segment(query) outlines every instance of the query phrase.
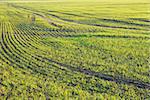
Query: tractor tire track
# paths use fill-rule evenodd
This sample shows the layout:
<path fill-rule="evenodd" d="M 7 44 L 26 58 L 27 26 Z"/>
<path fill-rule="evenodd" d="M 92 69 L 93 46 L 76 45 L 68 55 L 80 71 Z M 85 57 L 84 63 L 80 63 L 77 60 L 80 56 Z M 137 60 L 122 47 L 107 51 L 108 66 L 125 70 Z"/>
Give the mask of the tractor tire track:
<path fill-rule="evenodd" d="M 109 75 L 93 71 L 92 71 L 88 69 L 84 69 L 80 67 L 76 67 L 69 65 L 58 62 L 51 59 L 49 59 L 45 57 L 39 56 L 38 54 L 38 57 L 40 57 L 46 60 L 48 60 L 48 61 L 63 67 L 68 69 L 72 71 L 73 72 L 77 72 L 92 76 L 94 76 L 101 79 L 108 81 L 116 82 L 117 83 L 121 84 L 134 85 L 136 87 L 144 89 L 148 89 L 149 91 L 150 87 L 150 83 L 146 83 L 138 80 L 134 80 L 121 77 L 116 77 Z"/>

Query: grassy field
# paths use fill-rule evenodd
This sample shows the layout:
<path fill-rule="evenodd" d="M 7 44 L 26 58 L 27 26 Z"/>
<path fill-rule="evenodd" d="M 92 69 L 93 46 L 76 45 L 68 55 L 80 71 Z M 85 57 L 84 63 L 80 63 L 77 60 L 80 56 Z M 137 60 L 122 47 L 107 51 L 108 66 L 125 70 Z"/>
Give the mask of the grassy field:
<path fill-rule="evenodd" d="M 12 0 L 8 1 L 0 1 L 0 100 L 76 100 L 149 100 L 150 98 L 150 46 L 150 4 L 149 0 L 137 0 L 133 1 L 113 0 L 85 0 L 81 1 L 73 0 L 29 1 L 30 2 L 24 1 L 17 2 Z"/>

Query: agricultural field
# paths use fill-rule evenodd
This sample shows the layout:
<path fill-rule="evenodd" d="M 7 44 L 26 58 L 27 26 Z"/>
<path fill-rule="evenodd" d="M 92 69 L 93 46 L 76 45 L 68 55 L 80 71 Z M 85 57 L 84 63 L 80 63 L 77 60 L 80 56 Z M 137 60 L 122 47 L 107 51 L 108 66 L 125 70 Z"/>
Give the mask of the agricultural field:
<path fill-rule="evenodd" d="M 64 0 L 34 1 L 19 2 L 11 0 L 7 2 L 3 0 L 4 1 L 0 1 L 0 100 L 131 100 L 150 100 L 150 34 L 150 4 L 149 0 L 82 0 Z"/>

